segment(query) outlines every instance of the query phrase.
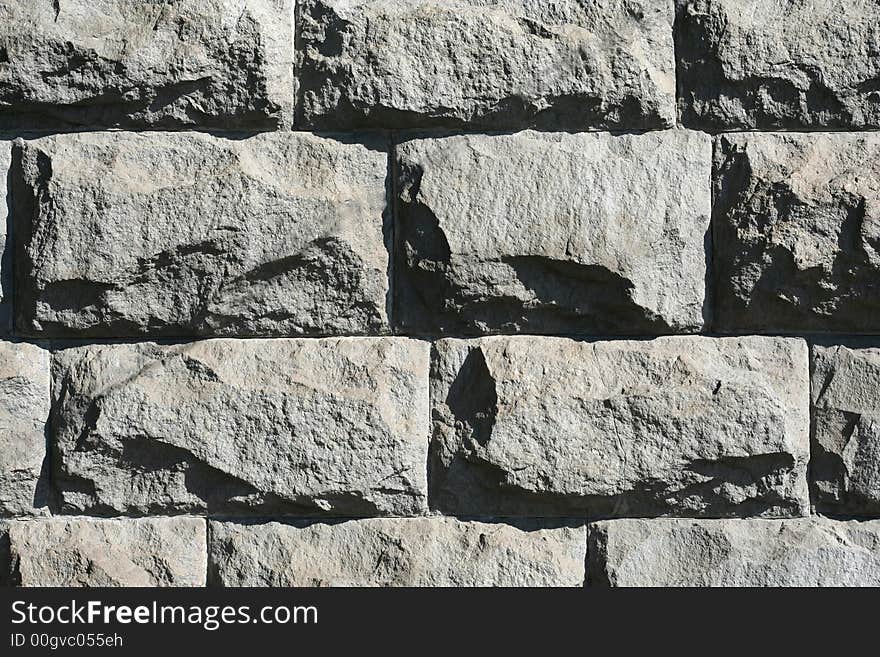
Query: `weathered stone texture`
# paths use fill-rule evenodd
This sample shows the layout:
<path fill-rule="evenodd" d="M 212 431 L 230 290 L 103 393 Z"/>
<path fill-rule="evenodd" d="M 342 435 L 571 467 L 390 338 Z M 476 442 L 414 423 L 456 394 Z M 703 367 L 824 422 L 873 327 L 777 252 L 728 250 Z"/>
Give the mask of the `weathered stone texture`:
<path fill-rule="evenodd" d="M 606 521 L 590 525 L 588 553 L 590 585 L 633 586 L 786 586 L 805 587 L 880 586 L 880 521 L 860 522 L 843 522 L 820 518 L 791 520 L 735 520 L 631 519 Z"/>
<path fill-rule="evenodd" d="M 0 587 L 7 587 L 11 585 L 11 559 L 8 530 L 9 522 L 0 520 Z"/>
<path fill-rule="evenodd" d="M 0 122 L 9 127 L 46 129 L 82 126 L 267 128 L 290 124 L 295 93 L 293 75 L 293 0 L 179 0 L 175 2 L 136 2 L 117 0 L 0 0 Z"/>
<path fill-rule="evenodd" d="M 583 527 L 543 527 L 534 523 L 520 527 L 434 517 L 417 519 L 376 519 L 356 520 L 335 524 L 313 524 L 299 527 L 275 523 L 246 525 L 213 522 L 209 549 L 212 579 L 223 586 L 582 586 L 584 581 L 586 536 Z"/>
<path fill-rule="evenodd" d="M 721 135 L 716 143 L 714 220 L 715 328 L 723 332 L 829 332 L 880 333 L 880 135 L 838 134 L 768 134 Z"/>
<path fill-rule="evenodd" d="M 826 346 L 818 345 L 813 347 L 812 391 L 814 428 L 811 474 L 816 487 L 817 505 L 821 510 L 837 515 L 880 516 L 880 342 L 874 341 L 869 347 L 868 343 Z"/>
<path fill-rule="evenodd" d="M 207 571 L 206 536 L 206 520 L 193 518 L 165 518 L 112 520 L 87 518 L 53 519 L 8 522 L 11 559 L 11 583 L 27 587 L 62 586 L 70 587 L 129 586 L 133 587 L 182 586 L 204 586 Z"/>
<path fill-rule="evenodd" d="M 426 461 L 428 434 L 427 381 L 429 362 L 428 343 L 394 338 L 287 340 L 211 340 L 167 347 L 149 343 L 75 347 L 57 353 L 54 360 L 53 469 L 64 510 L 103 514 L 215 512 L 263 512 L 281 515 L 412 515 L 424 511 L 426 504 Z"/>
<path fill-rule="evenodd" d="M 525 132 L 513 135 L 470 135 L 409 141 L 397 146 L 398 200 L 397 318 L 407 330 L 465 334 L 505 332 L 603 334 L 697 332 L 704 324 L 706 240 L 711 210 L 711 143 L 702 133 L 676 130 L 638 135 L 582 134 Z"/>
<path fill-rule="evenodd" d="M 17 244 L 17 329 L 24 334 L 84 336 L 273 336 L 381 332 L 387 327 L 388 253 L 383 237 L 387 159 L 384 141 L 371 146 L 301 133 L 269 133 L 241 139 L 200 134 L 107 132 L 59 135 L 18 143 L 20 161 L 14 173 Z"/>
<path fill-rule="evenodd" d="M 9 229 L 10 220 L 9 209 L 11 198 L 8 187 L 8 175 L 11 165 L 11 142 L 0 137 L 0 336 L 6 336 L 12 329 L 12 270 L 13 266 L 12 247 L 12 241 Z"/>
<path fill-rule="evenodd" d="M 43 461 L 46 454 L 46 426 L 50 410 L 50 378 L 49 353 L 39 346 L 23 343 L 0 342 L 0 516 L 30 514 L 46 504 L 46 483 L 41 477 Z"/>
<path fill-rule="evenodd" d="M 521 0 L 303 0 L 297 20 L 300 94 L 297 123 L 323 128 L 482 127 L 492 129 L 534 126 L 555 129 L 645 129 L 667 127 L 675 123 L 675 70 L 671 3 L 652 0 L 558 0 L 551 3 Z"/>
<path fill-rule="evenodd" d="M 710 130 L 745 129 L 880 129 L 880 5 L 874 0 L 849 0 L 838 2 L 819 0 L 677 0 L 676 36 L 680 111 L 684 125 Z"/>
<path fill-rule="evenodd" d="M 498 337 L 467 341 L 449 339 L 438 341 L 432 370 L 433 436 L 430 467 L 432 506 L 444 512 L 465 515 L 566 516 L 799 516 L 809 511 L 806 474 L 809 451 L 808 355 L 803 340 L 756 337 L 738 338 L 670 337 L 644 341 L 581 342 L 560 338 Z"/>

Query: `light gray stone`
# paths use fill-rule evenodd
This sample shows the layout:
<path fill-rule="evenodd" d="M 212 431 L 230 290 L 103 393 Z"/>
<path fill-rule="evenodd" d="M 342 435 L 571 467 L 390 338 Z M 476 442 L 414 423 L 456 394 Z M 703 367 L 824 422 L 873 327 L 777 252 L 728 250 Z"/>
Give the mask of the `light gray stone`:
<path fill-rule="evenodd" d="M 684 125 L 710 130 L 747 129 L 875 129 L 880 127 L 880 5 L 874 0 L 849 0 L 838 2 L 824 0 L 677 0 L 676 36 L 680 108 Z"/>
<path fill-rule="evenodd" d="M 561 587 L 582 586 L 584 581 L 586 536 L 583 527 L 548 527 L 533 523 L 519 527 L 437 517 L 414 519 L 375 519 L 355 520 L 334 524 L 286 525 L 275 522 L 246 525 L 224 522 L 212 522 L 209 555 L 212 580 L 224 586 L 524 586 Z"/>
<path fill-rule="evenodd" d="M 11 558 L 11 583 L 26 587 L 106 587 L 110 586 L 149 587 L 167 586 L 188 587 L 205 586 L 207 567 L 206 538 L 206 520 L 182 517 L 176 518 L 109 519 L 79 518 L 59 518 L 9 522 L 8 527 Z"/>
<path fill-rule="evenodd" d="M 711 210 L 711 138 L 701 133 L 676 130 L 639 135 L 583 134 L 524 132 L 512 135 L 469 135 L 409 141 L 397 146 L 398 196 L 397 318 L 407 330 L 461 334 L 508 332 L 583 334 L 649 334 L 698 331 L 704 324 L 706 240 Z"/>
<path fill-rule="evenodd" d="M 818 509 L 836 515 L 880 516 L 880 342 L 871 342 L 813 346 L 812 394 L 814 426 L 811 476 L 816 488 Z"/>
<path fill-rule="evenodd" d="M 820 332 L 880 333 L 880 135 L 856 134 L 751 134 L 719 136 L 716 144 L 714 221 L 715 329 L 722 332 L 772 332 L 789 333 Z"/>
<path fill-rule="evenodd" d="M 270 336 L 382 333 L 387 329 L 388 252 L 384 242 L 387 160 L 384 141 L 368 146 L 304 133 L 271 133 L 240 139 L 192 133 L 105 133 L 65 134 L 18 143 L 22 162 L 14 173 L 17 243 L 17 328 L 23 334 L 101 337 L 150 336 Z"/>
<path fill-rule="evenodd" d="M 12 327 L 12 270 L 13 264 L 11 235 L 9 229 L 10 220 L 9 209 L 11 198 L 7 184 L 8 176 L 11 166 L 11 142 L 0 137 L 0 336 L 7 335 Z"/>
<path fill-rule="evenodd" d="M 797 587 L 829 586 L 833 587 L 880 586 L 880 521 L 860 522 L 843 522 L 814 517 L 794 520 L 738 520 L 630 519 L 599 522 L 590 526 L 588 554 L 590 584 L 623 587 L 713 586 L 764 587 L 774 586 Z"/>
<path fill-rule="evenodd" d="M 582 342 L 569 339 L 517 336 L 465 340 L 447 339 L 436 342 L 431 389 L 434 428 L 431 455 L 431 505 L 439 511 L 460 515 L 627 517 L 665 515 L 725 517 L 730 516 L 788 517 L 809 512 L 806 470 L 809 457 L 808 349 L 802 340 L 758 337 L 728 338 L 670 337 L 641 341 Z"/>
<path fill-rule="evenodd" d="M 387 128 L 444 127 L 518 128 L 529 126 L 556 129 L 646 129 L 668 127 L 675 123 L 675 61 L 672 29 L 673 13 L 672 1 L 642 0 L 557 0 L 548 3 L 529 0 L 302 0 L 297 20 L 300 93 L 297 124 L 330 129 L 369 127 Z"/>
<path fill-rule="evenodd" d="M 290 125 L 295 92 L 293 74 L 293 0 L 190 0 L 135 2 L 128 0 L 0 0 L 0 122 L 9 127 L 42 129 L 84 126 L 167 127 L 207 126 L 239 129 Z"/>
<path fill-rule="evenodd" d="M 428 343 L 400 338 L 346 338 L 291 340 L 211 340 L 167 347 L 150 343 L 73 347 L 54 355 L 54 478 L 65 510 L 101 514 L 141 514 L 203 512 L 266 512 L 275 515 L 310 515 L 347 516 L 420 514 L 426 507 L 426 460 L 429 428 L 427 395 L 429 360 Z"/>
<path fill-rule="evenodd" d="M 10 516 L 36 513 L 48 503 L 46 482 L 41 475 L 43 462 L 46 455 L 46 426 L 50 411 L 50 357 L 48 351 L 37 345 L 0 341 L 0 516 Z"/>

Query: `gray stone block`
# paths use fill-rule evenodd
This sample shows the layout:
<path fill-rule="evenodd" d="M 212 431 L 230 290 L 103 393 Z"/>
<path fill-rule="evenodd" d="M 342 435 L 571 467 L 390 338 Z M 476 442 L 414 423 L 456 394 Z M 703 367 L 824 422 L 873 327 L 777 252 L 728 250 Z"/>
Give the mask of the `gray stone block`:
<path fill-rule="evenodd" d="M 880 7 L 875 0 L 848 0 L 839 3 L 822 0 L 677 0 L 676 40 L 680 113 L 685 126 L 715 131 L 738 129 L 802 129 L 806 130 L 841 129 L 859 130 L 880 128 L 880 59 L 876 46 Z"/>
<path fill-rule="evenodd" d="M 323 129 L 381 128 L 478 127 L 494 130 L 529 126 L 553 129 L 647 129 L 669 127 L 675 123 L 675 67 L 672 31 L 673 9 L 671 2 L 652 0 L 555 1 L 551 3 L 518 0 L 302 0 L 297 19 L 300 95 L 296 123 Z"/>
<path fill-rule="evenodd" d="M 113 0 L 0 0 L 0 124 L 15 129 L 52 129 L 88 126 L 154 128 L 181 127 L 268 128 L 290 125 L 295 92 L 293 74 L 293 0 L 178 0 L 173 2 Z"/>
<path fill-rule="evenodd" d="M 32 344 L 0 341 L 0 516 L 13 516 L 40 513 L 49 503 L 48 483 L 42 471 L 46 454 L 46 427 L 50 411 L 50 356 L 48 351 L 40 346 Z"/>
<path fill-rule="evenodd" d="M 274 522 L 244 525 L 228 522 L 212 522 L 210 548 L 211 576 L 215 583 L 225 586 L 459 586 L 523 586 L 562 587 L 583 586 L 586 537 L 583 527 L 553 527 L 532 523 L 521 526 L 432 517 L 413 519 L 364 519 L 333 524 L 287 525 Z"/>
<path fill-rule="evenodd" d="M 175 518 L 107 519 L 83 518 L 58 518 L 8 522 L 8 529 L 12 584 L 27 587 L 112 587 L 205 586 L 207 570 L 206 539 L 206 520 L 182 517 Z"/>
<path fill-rule="evenodd" d="M 385 240 L 387 154 L 384 140 L 363 144 L 303 133 L 269 133 L 241 139 L 192 133 L 140 133 L 102 132 L 61 135 L 17 143 L 20 162 L 13 173 L 17 240 L 17 330 L 23 334 L 80 337 L 276 336 L 381 333 L 387 331 L 388 255 Z"/>
<path fill-rule="evenodd" d="M 714 329 L 723 332 L 803 333 L 807 332 L 880 333 L 880 190 L 876 182 L 880 173 L 880 135 L 856 134 L 825 134 L 747 133 L 718 136 L 716 143 L 713 222 L 715 297 Z"/>
<path fill-rule="evenodd" d="M 512 135 L 470 135 L 408 141 L 397 146 L 398 196 L 396 319 L 405 330 L 462 335 L 491 333 L 648 334 L 700 331 L 704 322 L 707 235 L 711 210 L 711 144 L 706 134 L 676 130 L 639 135 L 583 134 L 525 132 Z"/>
<path fill-rule="evenodd" d="M 426 509 L 426 464 L 428 433 L 429 344 L 401 338 L 286 340 L 212 340 L 172 346 L 149 343 L 83 346 L 60 351 L 54 357 L 53 470 L 64 511 L 104 515 L 222 512 L 328 516 L 417 515 Z"/>
<path fill-rule="evenodd" d="M 812 396 L 814 425 L 811 476 L 816 488 L 816 505 L 822 511 L 833 515 L 880 516 L 880 342 L 873 340 L 862 342 L 851 341 L 846 344 L 813 346 Z"/>
<path fill-rule="evenodd" d="M 560 338 L 517 337 L 486 338 L 469 341 L 449 339 L 436 342 L 431 389 L 434 428 L 431 455 L 431 506 L 437 510 L 458 515 L 637 517 L 666 515 L 724 517 L 749 516 L 776 517 L 800 516 L 810 512 L 806 475 L 809 454 L 808 348 L 802 340 L 758 337 L 735 338 L 669 337 L 643 341 L 582 342 Z"/>
<path fill-rule="evenodd" d="M 626 519 L 600 522 L 590 525 L 588 555 L 590 584 L 620 587 L 719 586 L 750 587 L 880 586 L 880 521 L 862 522 L 840 522 L 820 517 L 792 520 L 746 520 Z"/>

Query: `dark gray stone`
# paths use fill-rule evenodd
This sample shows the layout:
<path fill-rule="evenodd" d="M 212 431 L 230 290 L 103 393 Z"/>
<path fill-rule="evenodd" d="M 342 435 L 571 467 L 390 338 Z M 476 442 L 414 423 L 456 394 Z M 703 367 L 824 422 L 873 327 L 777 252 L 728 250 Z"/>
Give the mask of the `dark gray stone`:
<path fill-rule="evenodd" d="M 880 341 L 872 339 L 868 341 L 850 341 L 846 344 L 813 345 L 812 396 L 814 425 L 811 478 L 815 486 L 817 509 L 833 515 L 880 516 Z"/>
<path fill-rule="evenodd" d="M 293 0 L 177 0 L 173 2 L 117 0 L 0 0 L 0 124 L 9 129 L 52 129 L 85 126 L 156 128 L 179 127 L 272 128 L 291 124 L 294 94 L 292 33 Z"/>
<path fill-rule="evenodd" d="M 819 130 L 831 128 L 859 130 L 880 128 L 880 5 L 874 0 L 847 0 L 839 2 L 812 0 L 677 0 L 676 40 L 680 115 L 685 126 L 713 131 L 737 129 L 792 129 Z"/>
<path fill-rule="evenodd" d="M 826 134 L 746 133 L 719 136 L 716 142 L 713 223 L 715 298 L 714 328 L 721 332 L 801 333 L 805 332 L 880 333 L 880 187 L 880 134 Z"/>

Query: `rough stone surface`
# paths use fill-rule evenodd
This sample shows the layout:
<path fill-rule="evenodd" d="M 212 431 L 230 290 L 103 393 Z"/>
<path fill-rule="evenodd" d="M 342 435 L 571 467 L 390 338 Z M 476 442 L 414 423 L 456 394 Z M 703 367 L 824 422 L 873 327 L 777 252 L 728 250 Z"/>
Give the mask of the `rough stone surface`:
<path fill-rule="evenodd" d="M 525 132 L 513 135 L 470 135 L 409 141 L 397 146 L 398 198 L 397 318 L 407 330 L 464 334 L 498 332 L 624 334 L 698 331 L 704 324 L 706 240 L 711 210 L 711 143 L 702 133 L 677 130 L 639 135 L 582 134 Z"/>
<path fill-rule="evenodd" d="M 716 142 L 714 228 L 715 328 L 723 332 L 829 332 L 880 333 L 880 135 L 836 134 L 768 134 L 721 135 Z"/>
<path fill-rule="evenodd" d="M 291 123 L 294 94 L 292 34 L 293 0 L 178 0 L 174 2 L 132 2 L 128 0 L 0 0 L 0 123 L 10 127 L 47 129 L 84 126 L 269 128 Z"/>
<path fill-rule="evenodd" d="M 816 489 L 816 504 L 820 510 L 837 515 L 880 516 L 880 342 L 875 339 L 870 343 L 865 342 L 846 345 L 814 345 L 813 350 L 812 394 L 814 425 L 811 473 Z"/>
<path fill-rule="evenodd" d="M 542 527 L 534 523 L 520 527 L 434 517 L 417 519 L 376 519 L 356 520 L 335 524 L 314 524 L 298 527 L 275 522 L 250 525 L 213 522 L 209 550 L 211 578 L 223 586 L 582 586 L 584 581 L 586 537 L 583 527 Z"/>
<path fill-rule="evenodd" d="M 880 5 L 874 0 L 786 0 L 677 0 L 676 37 L 680 110 L 684 125 L 710 130 L 743 129 L 875 129 L 880 127 Z"/>
<path fill-rule="evenodd" d="M 671 3 L 652 0 L 556 0 L 552 3 L 517 0 L 303 0 L 297 20 L 300 94 L 297 121 L 301 125 L 341 128 L 485 127 L 491 129 L 524 127 L 638 129 L 669 127 L 675 122 L 675 70 Z"/>
<path fill-rule="evenodd" d="M 11 167 L 11 142 L 0 137 L 0 336 L 8 335 L 12 327 L 12 269 L 13 265 L 12 250 L 12 241 L 9 228 L 11 221 L 9 211 L 11 198 L 7 184 L 9 171 Z"/>
<path fill-rule="evenodd" d="M 142 587 L 171 586 L 204 586 L 207 572 L 206 541 L 206 520 L 193 518 L 109 519 L 77 518 L 54 518 L 28 521 L 13 521 L 8 524 L 11 559 L 11 584 L 29 587 L 59 586 L 72 587 L 96 587 L 119 586 Z"/>
<path fill-rule="evenodd" d="M 214 512 L 262 512 L 280 515 L 412 515 L 424 511 L 426 504 L 426 462 L 428 435 L 428 390 L 429 348 L 427 343 L 400 338 L 287 340 L 211 340 L 167 347 L 149 343 L 75 347 L 57 353 L 54 360 L 53 469 L 65 510 L 103 514 Z"/>
<path fill-rule="evenodd" d="M 264 134 L 245 139 L 174 133 L 115 133 L 64 134 L 20 143 L 20 161 L 14 173 L 17 244 L 17 328 L 24 334 L 121 337 L 140 336 L 354 334 L 385 331 L 389 255 L 383 239 L 387 158 L 384 141 L 371 146 L 301 133 Z"/>
<path fill-rule="evenodd" d="M 7 587 L 11 585 L 10 577 L 11 573 L 11 559 L 9 541 L 8 528 L 9 522 L 0 520 L 0 587 Z"/>
<path fill-rule="evenodd" d="M 880 521 L 860 522 L 842 522 L 821 518 L 791 520 L 737 520 L 631 519 L 607 521 L 590 525 L 588 552 L 590 585 L 633 586 L 786 586 L 805 587 L 880 586 Z"/>
<path fill-rule="evenodd" d="M 432 508 L 459 515 L 487 515 L 619 517 L 665 515 L 694 516 L 799 516 L 809 511 L 806 470 L 809 454 L 808 353 L 803 340 L 759 337 L 734 338 L 670 337 L 644 341 L 581 342 L 562 338 L 533 338 L 521 336 L 438 341 L 432 370 L 433 438 L 430 463 Z"/>
<path fill-rule="evenodd" d="M 46 451 L 46 426 L 50 410 L 50 357 L 46 350 L 36 345 L 0 341 L 0 516 L 10 516 L 34 513 L 47 504 L 47 485 L 41 474 Z"/>

